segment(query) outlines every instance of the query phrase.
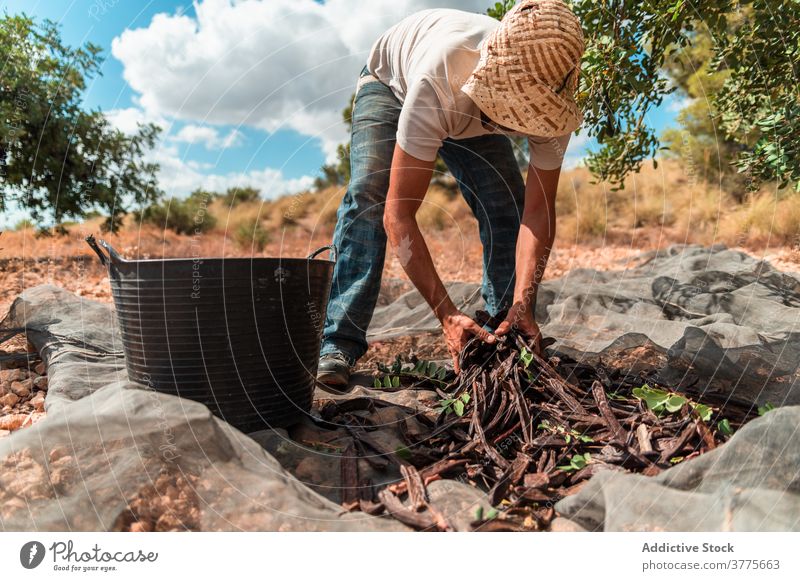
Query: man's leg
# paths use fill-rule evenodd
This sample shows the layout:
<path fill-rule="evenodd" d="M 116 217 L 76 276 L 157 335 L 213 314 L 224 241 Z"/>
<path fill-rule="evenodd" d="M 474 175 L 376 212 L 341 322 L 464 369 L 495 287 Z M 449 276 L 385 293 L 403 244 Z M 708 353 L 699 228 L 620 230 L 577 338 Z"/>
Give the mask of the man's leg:
<path fill-rule="evenodd" d="M 366 334 L 378 297 L 385 256 L 386 236 L 382 223 L 401 104 L 387 86 L 377 81 L 370 81 L 360 86 L 355 97 L 352 118 L 351 151 L 351 180 L 338 211 L 334 239 L 339 255 L 334 271 L 320 356 L 341 355 L 351 365 L 364 354 L 367 348 Z"/>
<path fill-rule="evenodd" d="M 439 153 L 458 183 L 462 194 L 478 220 L 480 237 L 483 247 L 483 273 L 482 294 L 488 311 L 492 316 L 509 307 L 513 301 L 516 244 L 524 202 L 525 185 L 514 154 L 512 143 L 505 135 L 487 135 L 474 138 L 459 140 L 446 139 Z"/>

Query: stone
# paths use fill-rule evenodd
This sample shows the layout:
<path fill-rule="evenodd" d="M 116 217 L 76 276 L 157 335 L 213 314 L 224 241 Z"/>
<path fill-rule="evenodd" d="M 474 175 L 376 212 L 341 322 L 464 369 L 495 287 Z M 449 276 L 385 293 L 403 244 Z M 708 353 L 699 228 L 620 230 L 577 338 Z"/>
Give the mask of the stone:
<path fill-rule="evenodd" d="M 40 362 L 34 367 L 34 371 L 37 375 L 41 376 L 45 375 L 47 370 L 45 365 L 44 362 Z"/>
<path fill-rule="evenodd" d="M 20 398 L 26 398 L 30 395 L 33 385 L 33 381 L 30 379 L 24 379 L 26 380 L 12 382 L 10 386 L 10 391 L 12 392 Z"/>
<path fill-rule="evenodd" d="M 443 514 L 456 531 L 471 531 L 470 523 L 476 519 L 478 508 L 482 509 L 485 515 L 492 509 L 487 494 L 461 481 L 450 479 L 444 479 L 431 482 L 427 487 L 430 505 Z"/>
<path fill-rule="evenodd" d="M 13 369 L 6 369 L 0 370 L 0 383 L 8 383 L 21 380 L 27 378 L 27 373 L 23 369 L 19 368 Z"/>
<path fill-rule="evenodd" d="M 19 396 L 13 393 L 8 393 L 0 398 L 0 405 L 4 406 L 8 406 L 12 407 L 16 405 L 20 400 Z"/>
<path fill-rule="evenodd" d="M 152 527 L 148 523 L 144 522 L 133 522 L 130 527 L 130 532 L 148 532 L 152 531 Z"/>
<path fill-rule="evenodd" d="M 8 414 L 10 415 L 0 416 L 0 430 L 4 430 L 13 431 L 18 429 L 23 426 L 23 425 L 29 416 L 26 414 Z"/>
<path fill-rule="evenodd" d="M 588 532 L 586 529 L 577 523 L 565 517 L 556 517 L 551 524 L 551 532 Z"/>
<path fill-rule="evenodd" d="M 48 380 L 47 376 L 41 376 L 33 379 L 33 386 L 37 389 L 46 391 L 48 388 Z"/>
<path fill-rule="evenodd" d="M 34 396 L 29 402 L 38 411 L 44 411 L 45 399 L 44 392 L 38 391 Z"/>

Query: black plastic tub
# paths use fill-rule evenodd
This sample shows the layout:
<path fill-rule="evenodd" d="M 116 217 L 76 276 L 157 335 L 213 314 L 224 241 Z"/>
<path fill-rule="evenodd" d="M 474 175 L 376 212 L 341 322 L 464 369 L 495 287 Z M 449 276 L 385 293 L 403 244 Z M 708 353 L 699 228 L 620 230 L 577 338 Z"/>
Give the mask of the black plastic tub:
<path fill-rule="evenodd" d="M 321 337 L 336 255 L 333 246 L 323 247 L 306 258 L 213 258 L 146 260 L 125 260 L 107 243 L 90 236 L 87 241 L 107 268 L 124 349 L 129 379 L 159 391 L 204 403 L 215 414 L 244 432 L 290 425 L 308 413 L 312 402 Z M 326 250 L 330 250 L 331 260 L 315 259 Z"/>

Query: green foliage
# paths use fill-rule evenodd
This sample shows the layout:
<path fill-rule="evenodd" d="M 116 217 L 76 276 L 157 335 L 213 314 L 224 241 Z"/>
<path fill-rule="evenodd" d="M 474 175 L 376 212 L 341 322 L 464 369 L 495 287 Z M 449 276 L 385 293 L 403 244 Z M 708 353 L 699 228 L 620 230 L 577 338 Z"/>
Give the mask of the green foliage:
<path fill-rule="evenodd" d="M 520 353 L 519 358 L 520 362 L 522 362 L 526 370 L 533 361 L 533 356 L 524 346 Z"/>
<path fill-rule="evenodd" d="M 621 187 L 624 177 L 663 149 L 654 129 L 647 124 L 647 114 L 679 85 L 691 97 L 706 99 L 706 104 L 694 102 L 680 119 L 685 132 L 665 134 L 667 144 L 684 148 L 684 155 L 691 154 L 706 178 L 717 178 L 733 162 L 751 190 L 767 179 L 800 188 L 800 147 L 797 143 L 800 120 L 800 91 L 796 76 L 800 61 L 800 2 L 793 0 L 573 0 L 569 3 L 582 24 L 586 43 L 578 101 L 584 113 L 584 130 L 599 141 L 600 149 L 590 153 L 586 163 L 596 177 L 610 182 L 616 188 Z M 500 19 L 515 3 L 505 0 L 487 9 L 487 14 Z M 682 69 L 676 65 L 680 61 L 688 65 Z"/>
<path fill-rule="evenodd" d="M 783 185 L 800 183 L 800 149 L 797 144 L 800 97 L 796 75 L 800 60 L 800 4 L 795 0 L 651 0 L 644 2 L 633 0 L 576 0 L 572 4 L 584 27 L 587 43 L 579 100 L 585 113 L 585 124 L 590 135 L 597 137 L 602 148 L 589 156 L 588 165 L 596 176 L 619 184 L 625 174 L 637 168 L 643 159 L 657 153 L 660 143 L 644 120 L 649 111 L 675 88 L 661 72 L 695 41 L 702 46 L 702 36 L 707 34 L 711 40 L 706 57 L 698 59 L 706 68 L 697 72 L 717 89 L 703 95 L 709 100 L 708 111 L 717 133 L 726 141 L 723 151 L 747 177 L 751 190 L 764 180 L 776 180 Z M 701 106 L 686 117 L 688 129 L 695 123 L 707 123 Z M 677 84 L 691 82 L 690 75 L 677 76 Z"/>
<path fill-rule="evenodd" d="M 679 411 L 688 400 L 685 397 L 656 388 L 651 387 L 644 384 L 641 388 L 633 388 L 632 393 L 636 398 L 642 400 L 653 413 L 660 415 L 665 412 L 673 413 Z"/>
<path fill-rule="evenodd" d="M 408 462 L 412 457 L 412 453 L 407 447 L 401 446 L 395 449 L 395 454 L 400 458 Z"/>
<path fill-rule="evenodd" d="M 775 409 L 774 405 L 768 402 L 763 406 L 759 406 L 757 411 L 759 416 L 763 416 L 767 413 Z"/>
<path fill-rule="evenodd" d="M 350 179 L 350 143 L 337 145 L 337 162 L 330 164 L 326 164 L 321 167 L 322 175 L 316 178 L 314 182 L 314 188 L 318 190 L 333 186 L 342 186 L 347 184 Z M 342 119 L 349 132 L 352 128 L 352 120 L 353 104 L 355 97 L 354 93 L 350 99 L 347 106 L 342 112 Z"/>
<path fill-rule="evenodd" d="M 234 238 L 237 244 L 243 249 L 250 249 L 255 252 L 261 253 L 267 245 L 272 240 L 269 232 L 258 218 L 254 218 L 243 222 L 239 224 L 234 233 Z"/>
<path fill-rule="evenodd" d="M 384 388 L 388 389 L 393 388 L 399 388 L 401 384 L 400 376 L 384 375 L 382 381 L 379 377 L 374 378 L 373 387 L 378 388 L 376 389 Z"/>
<path fill-rule="evenodd" d="M 731 436 L 734 432 L 733 428 L 732 428 L 728 419 L 723 419 L 718 422 L 717 426 L 719 431 L 719 432 L 726 436 Z"/>
<path fill-rule="evenodd" d="M 681 410 L 685 404 L 689 404 L 693 410 L 702 420 L 706 422 L 710 420 L 713 412 L 712 408 L 704 404 L 699 404 L 683 396 L 650 386 L 646 384 L 641 387 L 632 389 L 633 396 L 644 402 L 649 410 L 660 416 L 666 413 L 675 413 Z"/>
<path fill-rule="evenodd" d="M 139 213 L 138 217 L 141 222 L 151 224 L 160 228 L 172 230 L 179 234 L 199 234 L 213 229 L 216 224 L 216 218 L 206 210 L 214 194 L 197 189 L 187 199 L 170 198 L 148 207 Z"/>
<path fill-rule="evenodd" d="M 233 187 L 235 188 L 230 188 L 223 194 L 218 194 L 218 196 L 227 207 L 234 207 L 242 203 L 254 202 L 260 200 L 261 191 L 251 187 Z"/>
<path fill-rule="evenodd" d="M 585 467 L 591 462 L 591 456 L 588 452 L 584 454 L 576 454 L 571 457 L 569 465 L 558 466 L 558 469 L 568 472 L 572 471 L 576 471 L 581 469 Z"/>
<path fill-rule="evenodd" d="M 703 421 L 706 422 L 710 421 L 713 411 L 710 407 L 704 404 L 696 404 L 692 403 L 694 410 Z"/>
<path fill-rule="evenodd" d="M 5 211 L 10 200 L 27 210 L 35 221 L 57 224 L 69 218 L 83 217 L 88 210 L 101 208 L 108 217 L 106 226 L 114 231 L 119 225 L 121 217 L 131 205 L 147 205 L 160 197 L 155 178 L 158 166 L 143 159 L 155 143 L 160 129 L 153 124 L 140 126 L 138 132 L 129 136 L 113 128 L 100 111 L 86 111 L 81 106 L 81 97 L 90 79 L 99 72 L 100 49 L 90 43 L 73 49 L 62 43 L 57 26 L 49 20 L 37 25 L 30 17 L 5 15 L 0 18 L 0 52 L 4 56 L 0 72 L 0 147 L 0 211 Z"/>
<path fill-rule="evenodd" d="M 710 65 L 714 52 L 714 42 L 708 29 L 701 27 L 690 34 L 690 43 L 681 50 L 670 55 L 665 65 L 666 72 L 687 99 L 687 103 L 677 115 L 679 127 L 666 129 L 661 138 L 668 150 L 668 155 L 680 160 L 689 179 L 694 182 L 720 183 L 725 189 L 741 200 L 746 190 L 745 181 L 736 171 L 734 163 L 742 149 L 740 142 L 750 139 L 747 135 L 739 134 L 736 140 L 727 137 L 720 131 L 718 117 L 714 108 L 714 98 L 719 92 L 730 75 L 728 70 L 716 70 Z"/>
<path fill-rule="evenodd" d="M 545 420 L 537 426 L 537 429 L 543 429 L 555 434 L 562 435 L 564 438 L 566 443 L 570 444 L 573 439 L 583 443 L 589 443 L 595 441 L 591 437 L 580 433 L 576 430 L 572 429 L 568 431 L 562 426 L 554 426 L 547 420 Z"/>
<path fill-rule="evenodd" d="M 491 7 L 487 8 L 487 15 L 496 19 L 501 20 L 506 13 L 516 4 L 516 0 L 504 0 L 497 2 Z"/>
<path fill-rule="evenodd" d="M 483 521 L 495 519 L 500 513 L 493 507 L 484 514 L 484 510 L 482 506 L 478 506 L 475 511 L 475 521 Z"/>
<path fill-rule="evenodd" d="M 14 231 L 21 231 L 26 229 L 30 229 L 34 228 L 34 223 L 29 219 L 25 218 L 18 221 L 14 226 Z"/>
<path fill-rule="evenodd" d="M 454 413 L 460 417 L 464 414 L 466 404 L 470 402 L 470 393 L 465 392 L 454 398 L 445 398 L 440 401 L 440 411 L 445 414 Z"/>
<path fill-rule="evenodd" d="M 434 361 L 417 360 L 409 364 L 404 362 L 398 354 L 390 367 L 382 363 L 377 364 L 378 371 L 384 375 L 373 378 L 373 387 L 380 388 L 400 387 L 404 378 L 416 384 L 431 384 L 435 387 L 446 387 L 449 374 L 448 369 L 444 366 L 439 366 Z"/>
<path fill-rule="evenodd" d="M 797 73 L 800 66 L 800 3 L 796 0 L 752 0 L 740 2 L 746 8 L 743 17 L 733 19 L 730 23 L 731 34 L 720 34 L 712 65 L 731 72 L 713 101 L 722 129 L 726 135 L 746 147 L 736 161 L 737 169 L 750 179 L 750 188 L 754 189 L 763 181 L 778 181 L 780 188 L 792 185 L 800 192 L 800 146 L 797 139 L 800 134 L 800 84 L 797 80 Z M 751 148 L 749 139 L 739 139 L 741 135 L 758 139 Z"/>

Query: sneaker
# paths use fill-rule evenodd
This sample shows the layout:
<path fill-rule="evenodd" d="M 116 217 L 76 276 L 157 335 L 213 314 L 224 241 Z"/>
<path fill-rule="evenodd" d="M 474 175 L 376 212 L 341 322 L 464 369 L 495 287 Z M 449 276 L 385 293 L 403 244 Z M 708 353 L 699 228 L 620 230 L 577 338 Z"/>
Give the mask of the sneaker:
<path fill-rule="evenodd" d="M 349 391 L 349 383 L 351 371 L 349 362 L 341 354 L 335 353 L 322 356 L 319 361 L 317 376 L 317 380 L 320 388 L 331 393 L 338 394 L 342 394 Z"/>

